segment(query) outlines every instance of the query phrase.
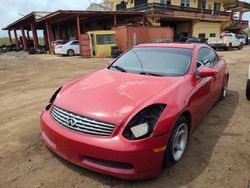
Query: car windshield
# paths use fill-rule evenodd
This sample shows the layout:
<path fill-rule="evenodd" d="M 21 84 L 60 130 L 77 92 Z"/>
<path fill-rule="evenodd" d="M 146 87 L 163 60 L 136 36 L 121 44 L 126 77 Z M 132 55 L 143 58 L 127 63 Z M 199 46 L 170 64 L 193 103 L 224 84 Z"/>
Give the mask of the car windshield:
<path fill-rule="evenodd" d="M 124 72 L 128 72 L 138 74 L 142 74 L 156 76 L 182 76 L 186 74 L 189 68 L 191 62 L 193 50 L 189 49 L 181 48 L 177 48 L 155 47 L 137 47 L 130 50 L 123 55 L 114 62 L 109 68 L 113 70 Z"/>

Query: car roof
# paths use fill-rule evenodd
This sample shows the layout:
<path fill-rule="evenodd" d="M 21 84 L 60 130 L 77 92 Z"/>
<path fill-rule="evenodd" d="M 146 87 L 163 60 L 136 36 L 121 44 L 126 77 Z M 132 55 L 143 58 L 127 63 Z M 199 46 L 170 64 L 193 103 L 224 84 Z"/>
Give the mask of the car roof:
<path fill-rule="evenodd" d="M 167 47 L 178 48 L 182 48 L 193 49 L 198 45 L 200 44 L 194 43 L 148 43 L 144 44 L 140 44 L 135 47 Z"/>

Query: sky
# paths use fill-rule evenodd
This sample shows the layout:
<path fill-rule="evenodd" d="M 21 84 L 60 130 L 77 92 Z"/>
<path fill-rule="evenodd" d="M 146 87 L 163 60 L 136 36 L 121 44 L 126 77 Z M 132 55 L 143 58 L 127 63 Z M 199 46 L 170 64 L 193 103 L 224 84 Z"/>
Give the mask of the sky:
<path fill-rule="evenodd" d="M 33 11 L 55 11 L 60 9 L 69 10 L 82 10 L 86 9 L 89 5 L 91 1 L 92 2 L 98 3 L 103 1 L 101 0 L 0 0 L 0 32 L 0 37 L 6 37 L 8 36 L 7 31 L 2 31 L 1 29 L 11 23 L 17 20 L 23 16 L 20 15 L 26 15 Z M 250 11 L 249 13 L 245 13 L 243 18 L 250 21 Z M 245 2 L 249 2 L 250 4 L 250 0 L 245 0 Z"/>

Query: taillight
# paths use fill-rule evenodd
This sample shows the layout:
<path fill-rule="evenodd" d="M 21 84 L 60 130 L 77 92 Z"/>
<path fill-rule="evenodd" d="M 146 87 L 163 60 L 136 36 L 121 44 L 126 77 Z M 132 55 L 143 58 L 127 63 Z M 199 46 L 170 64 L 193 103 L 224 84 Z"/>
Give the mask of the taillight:
<path fill-rule="evenodd" d="M 58 45 L 57 48 L 62 48 L 62 45 Z"/>

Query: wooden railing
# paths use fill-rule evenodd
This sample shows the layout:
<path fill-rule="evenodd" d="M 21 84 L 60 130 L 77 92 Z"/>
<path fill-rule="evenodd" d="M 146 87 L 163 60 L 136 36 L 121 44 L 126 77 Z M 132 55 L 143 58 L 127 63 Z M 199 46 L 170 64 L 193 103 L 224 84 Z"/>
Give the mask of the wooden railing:
<path fill-rule="evenodd" d="M 220 11 L 213 12 L 215 11 L 208 9 L 203 9 L 190 7 L 186 7 L 180 6 L 170 5 L 158 3 L 148 3 L 146 4 L 145 4 L 138 6 L 126 9 L 126 11 L 144 11 L 152 9 L 160 10 L 171 11 L 189 12 L 190 13 L 200 13 L 213 15 L 230 16 L 230 12 Z"/>

